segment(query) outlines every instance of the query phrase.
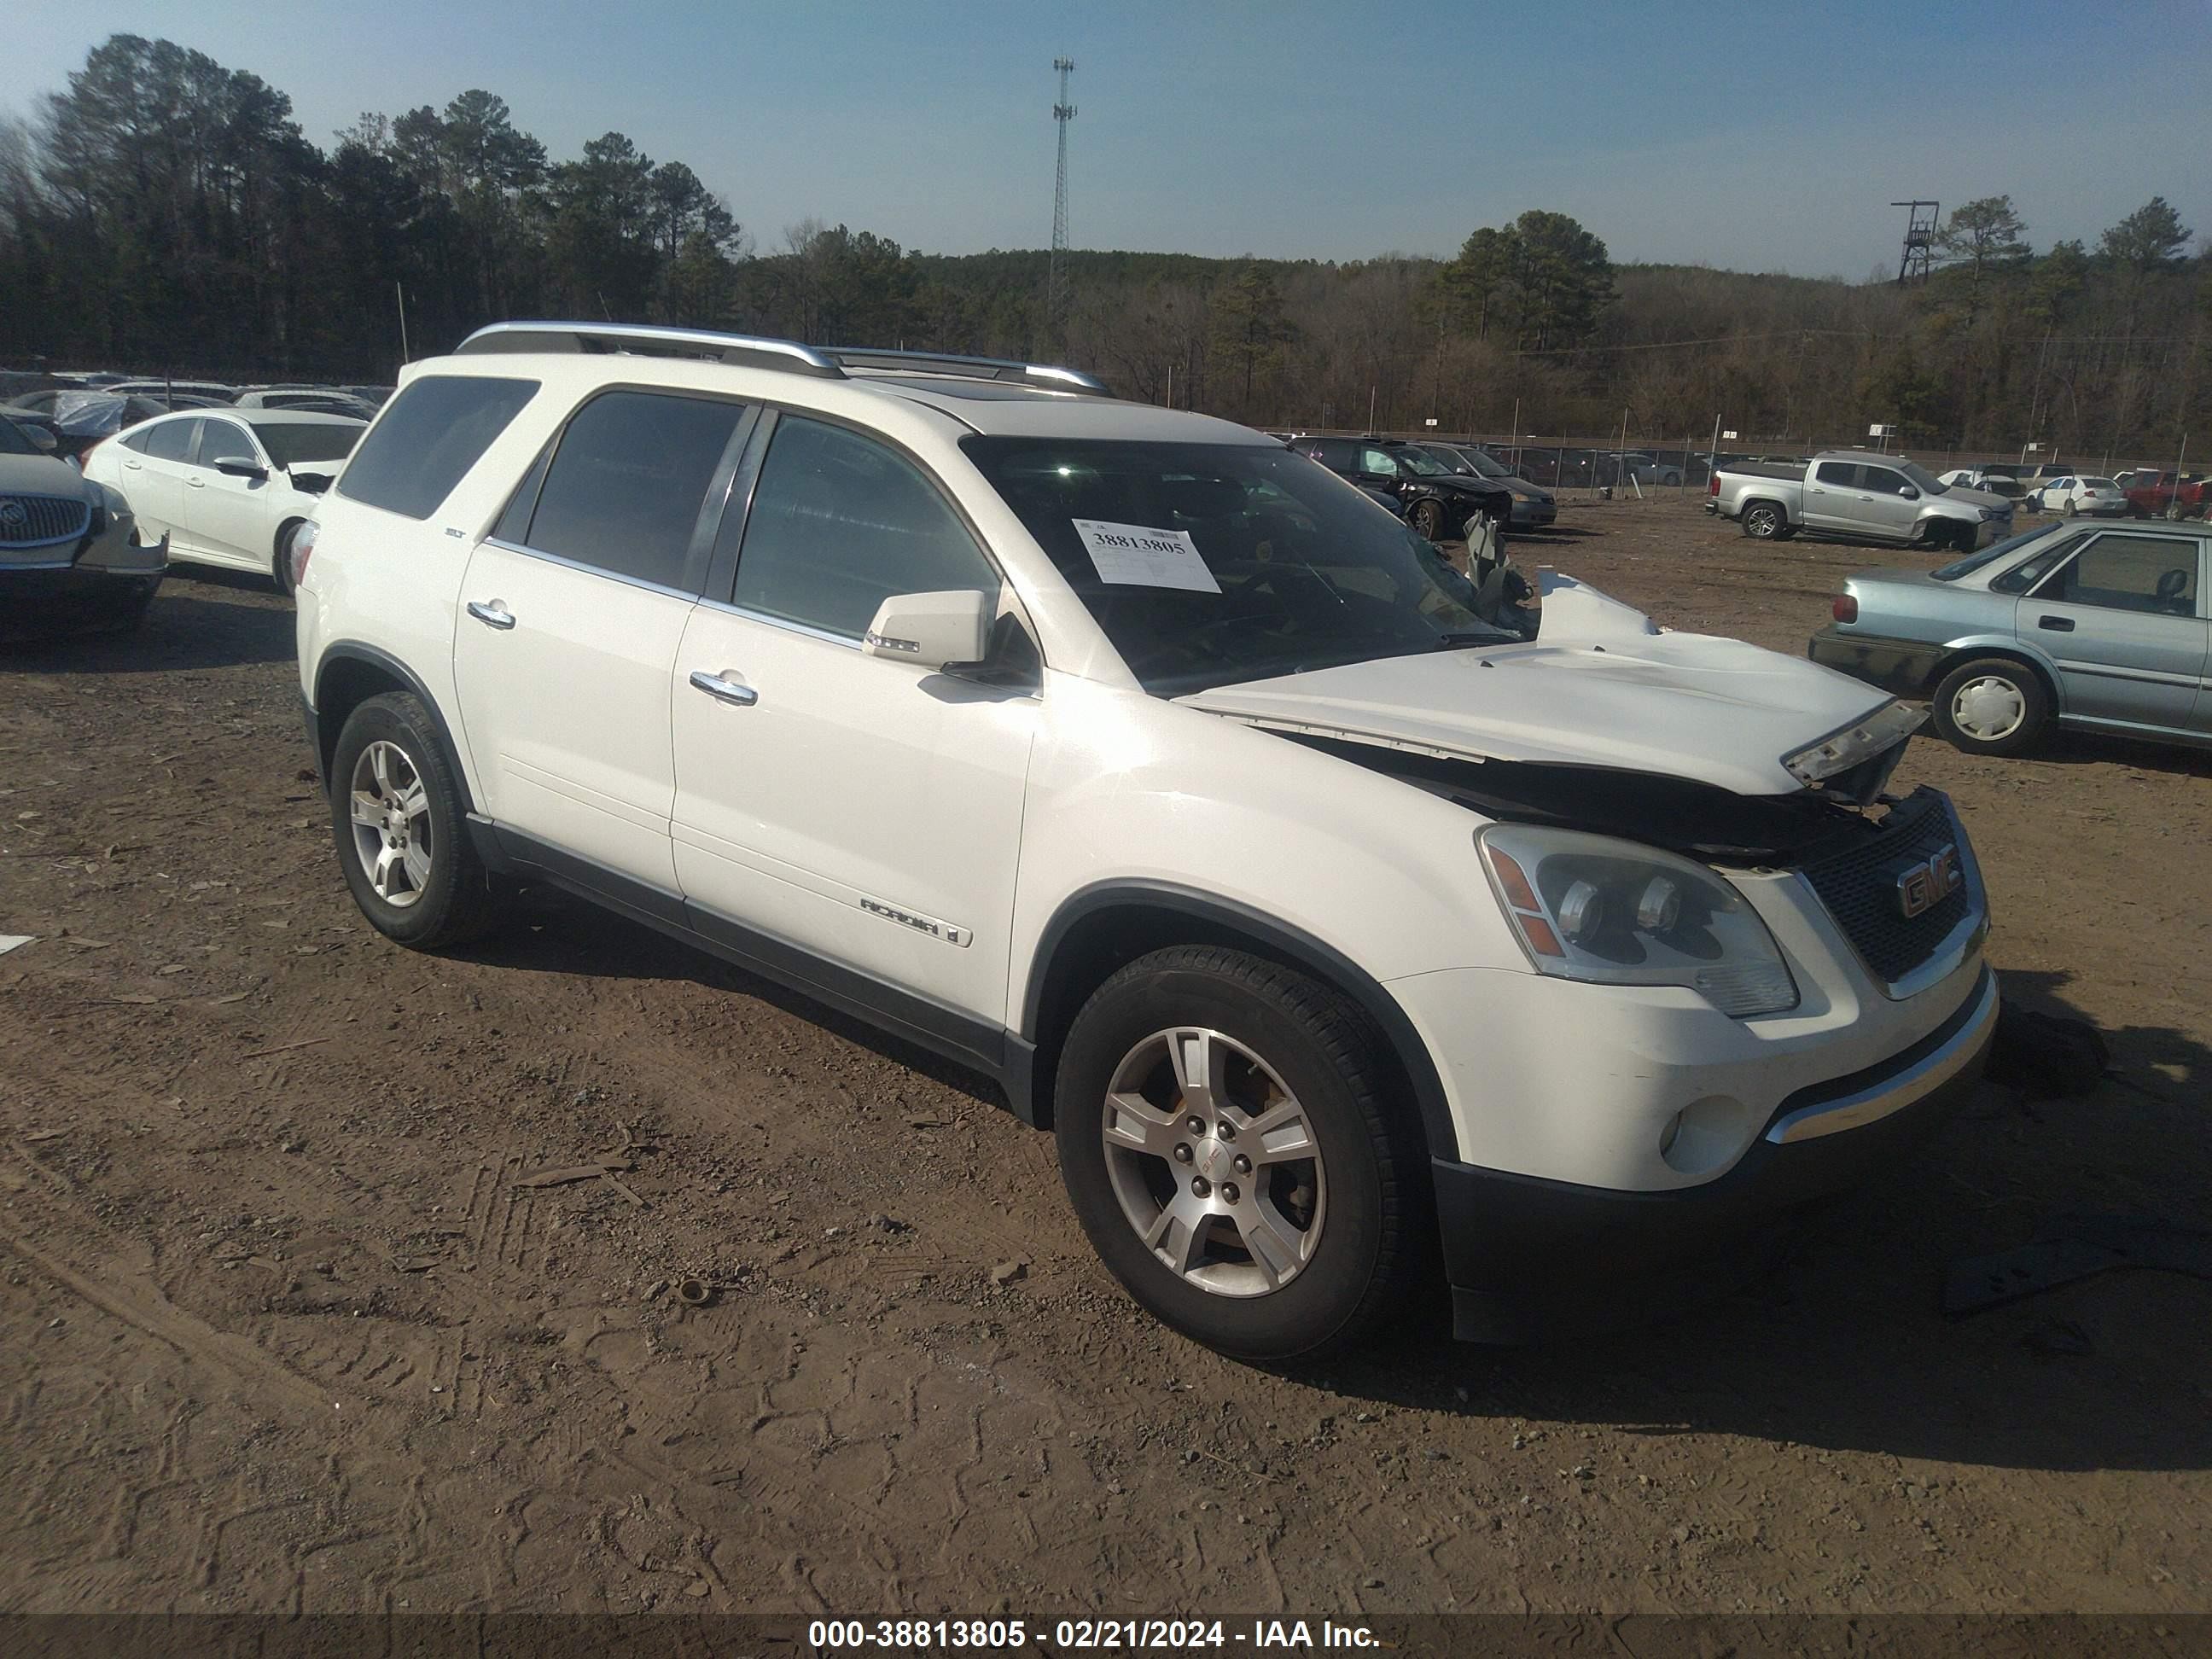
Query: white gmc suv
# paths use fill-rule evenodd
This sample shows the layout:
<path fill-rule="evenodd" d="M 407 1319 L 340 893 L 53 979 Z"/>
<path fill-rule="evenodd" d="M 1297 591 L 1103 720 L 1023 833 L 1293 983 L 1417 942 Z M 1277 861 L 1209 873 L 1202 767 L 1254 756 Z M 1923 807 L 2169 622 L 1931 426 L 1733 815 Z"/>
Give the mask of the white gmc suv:
<path fill-rule="evenodd" d="M 1483 595 L 1358 489 L 1252 430 L 1124 401 L 1071 370 L 639 327 L 512 323 L 410 368 L 295 548 L 301 680 L 343 875 L 369 921 L 400 944 L 434 950 L 482 927 L 512 883 L 550 883 L 699 945 L 989 1075 L 1020 1119 L 1055 1131 L 1069 1200 L 1097 1250 L 1132 1295 L 1170 1326 L 1235 1355 L 1282 1358 L 1355 1341 L 1440 1263 L 1462 1336 L 1514 1340 L 1567 1310 L 1656 1304 L 1724 1248 L 1891 1160 L 1975 1079 L 1997 1013 L 1981 880 L 1947 799 L 1884 793 L 1918 715 L 1851 678 L 1732 641 L 1676 633 L 1567 580 L 1545 582 L 1538 637 L 1493 624 Z"/>

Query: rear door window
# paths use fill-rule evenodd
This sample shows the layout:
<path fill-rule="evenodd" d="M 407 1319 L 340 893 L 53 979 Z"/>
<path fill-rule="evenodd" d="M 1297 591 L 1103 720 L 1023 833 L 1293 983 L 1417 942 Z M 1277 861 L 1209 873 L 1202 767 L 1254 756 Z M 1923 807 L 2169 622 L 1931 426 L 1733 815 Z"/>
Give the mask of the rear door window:
<path fill-rule="evenodd" d="M 2185 617 L 2195 616 L 2199 558 L 2198 544 L 2192 538 L 2117 534 L 2093 538 L 2076 557 L 2037 589 L 2037 599 L 2107 609 Z"/>
<path fill-rule="evenodd" d="M 539 388 L 534 380 L 466 375 L 427 375 L 412 381 L 392 402 L 342 473 L 337 492 L 350 499 L 420 520 L 430 516 Z"/>
<path fill-rule="evenodd" d="M 747 406 L 738 403 L 669 394 L 617 390 L 596 396 L 571 418 L 547 465 L 521 545 L 615 575 L 696 596 L 702 586 L 708 547 L 696 542 L 702 506 Z"/>
<path fill-rule="evenodd" d="M 1831 487 L 1852 488 L 1857 485 L 1859 468 L 1849 463 L 1827 462 L 1820 464 L 1816 471 L 1816 482 Z"/>
<path fill-rule="evenodd" d="M 190 453 L 193 434 L 199 422 L 187 418 L 159 422 L 150 428 L 143 447 L 144 451 L 150 458 L 182 464 Z"/>

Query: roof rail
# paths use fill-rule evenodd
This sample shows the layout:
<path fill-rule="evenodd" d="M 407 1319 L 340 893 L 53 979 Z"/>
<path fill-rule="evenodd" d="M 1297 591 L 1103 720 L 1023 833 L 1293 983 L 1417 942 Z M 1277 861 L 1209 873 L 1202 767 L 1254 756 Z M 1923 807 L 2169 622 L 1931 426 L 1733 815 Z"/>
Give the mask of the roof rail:
<path fill-rule="evenodd" d="M 1048 389 L 1111 396 L 1110 389 L 1095 375 L 1066 368 L 978 356 L 884 349 L 835 347 L 819 349 L 844 368 L 926 373 L 1034 385 Z"/>
<path fill-rule="evenodd" d="M 653 355 L 696 358 L 777 369 L 825 379 L 846 379 L 846 368 L 914 372 L 1026 384 L 1063 392 L 1111 396 L 1110 389 L 1095 376 L 1070 368 L 985 357 L 882 349 L 815 347 L 785 340 L 709 331 L 641 325 L 528 321 L 493 324 L 476 331 L 455 348 L 455 355 L 526 352 Z"/>
<path fill-rule="evenodd" d="M 779 369 L 824 379 L 845 379 L 839 364 L 818 349 L 790 341 L 720 332 L 638 325 L 531 321 L 492 324 L 473 332 L 455 349 L 455 355 L 533 352 L 683 356 Z"/>

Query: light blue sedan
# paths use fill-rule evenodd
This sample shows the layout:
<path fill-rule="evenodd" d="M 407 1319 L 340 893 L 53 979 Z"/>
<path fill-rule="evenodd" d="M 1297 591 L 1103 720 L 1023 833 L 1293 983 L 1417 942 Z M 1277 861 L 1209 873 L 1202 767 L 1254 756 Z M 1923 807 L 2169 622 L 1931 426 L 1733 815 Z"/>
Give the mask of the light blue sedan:
<path fill-rule="evenodd" d="M 2185 524 L 2093 526 L 2065 523 L 2016 536 L 1929 572 L 1875 568 L 1851 574 L 1832 605 L 1833 622 L 1810 640 L 1811 659 L 1905 697 L 1929 700 L 1936 730 L 1966 752 L 2013 756 L 2032 748 L 2051 724 L 2190 745 L 2212 746 L 2212 626 L 2205 600 L 2212 583 L 2206 526 Z"/>

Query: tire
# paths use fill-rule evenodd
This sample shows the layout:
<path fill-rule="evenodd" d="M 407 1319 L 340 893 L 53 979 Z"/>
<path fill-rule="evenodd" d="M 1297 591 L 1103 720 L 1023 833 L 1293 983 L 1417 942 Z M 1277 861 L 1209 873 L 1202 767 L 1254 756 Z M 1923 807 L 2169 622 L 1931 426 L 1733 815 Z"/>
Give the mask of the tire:
<path fill-rule="evenodd" d="M 2027 751 L 2039 742 L 2050 714 L 2049 695 L 2037 673 L 2015 659 L 1987 657 L 1962 663 L 1943 677 L 1932 698 L 1932 714 L 1937 732 L 1964 753 L 2013 757 Z"/>
<path fill-rule="evenodd" d="M 1444 540 L 1445 514 L 1442 503 L 1432 498 L 1415 502 L 1407 514 L 1409 523 L 1418 534 L 1433 543 Z"/>
<path fill-rule="evenodd" d="M 2185 516 L 2179 501 L 2167 505 L 2164 510 L 2164 517 L 2170 521 L 2179 521 Z"/>
<path fill-rule="evenodd" d="M 1431 1200 L 1424 1140 L 1406 1103 L 1392 1097 L 1382 1039 L 1358 1007 L 1321 983 L 1281 965 L 1227 948 L 1188 945 L 1156 951 L 1124 966 L 1092 994 L 1072 1025 L 1058 1066 L 1054 1118 L 1063 1178 L 1073 1207 L 1103 1262 L 1139 1304 L 1184 1336 L 1229 1355 L 1257 1361 L 1310 1357 L 1358 1343 L 1397 1308 L 1427 1260 Z M 1194 1070 L 1215 1079 L 1226 1104 L 1183 1088 L 1179 1079 L 1199 1047 L 1208 1058 Z M 1275 1156 L 1254 1167 L 1246 1150 L 1261 1145 L 1253 1122 L 1276 1113 Z M 1283 1138 L 1301 1124 L 1306 1138 L 1285 1148 Z"/>
<path fill-rule="evenodd" d="M 1784 509 L 1777 504 L 1765 501 L 1756 501 L 1745 507 L 1741 515 L 1741 533 L 1753 539 L 1768 540 L 1787 539 L 1785 533 L 1790 528 Z"/>
<path fill-rule="evenodd" d="M 2069 496 L 2063 504 L 2062 510 L 2064 516 L 2070 518 L 2077 517 L 2080 512 L 2078 502 L 2073 498 Z"/>
<path fill-rule="evenodd" d="M 276 539 L 271 575 L 276 589 L 288 599 L 296 597 L 291 574 L 293 541 L 301 526 L 297 522 L 285 526 Z"/>
<path fill-rule="evenodd" d="M 461 792 L 427 708 L 411 694 L 389 693 L 366 699 L 345 720 L 333 752 L 327 778 L 335 848 L 344 878 L 363 915 L 382 934 L 410 948 L 431 951 L 450 948 L 479 936 L 497 916 L 492 884 L 465 826 Z M 356 824 L 353 805 L 357 794 L 365 798 L 364 811 L 381 806 L 385 817 Z"/>

